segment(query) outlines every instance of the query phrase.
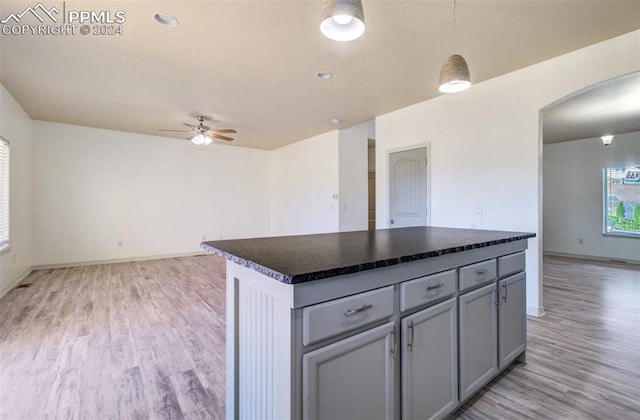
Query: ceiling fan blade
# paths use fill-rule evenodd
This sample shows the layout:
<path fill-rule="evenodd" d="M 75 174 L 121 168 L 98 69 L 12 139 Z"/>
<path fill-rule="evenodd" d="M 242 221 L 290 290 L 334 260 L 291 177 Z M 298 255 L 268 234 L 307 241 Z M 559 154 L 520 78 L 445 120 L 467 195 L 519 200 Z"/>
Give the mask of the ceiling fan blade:
<path fill-rule="evenodd" d="M 169 132 L 180 132 L 187 133 L 193 131 L 191 130 L 183 130 L 165 129 L 157 129 L 158 131 Z"/>
<path fill-rule="evenodd" d="M 234 129 L 211 129 L 210 131 L 214 133 L 236 133 L 238 132 Z"/>
<path fill-rule="evenodd" d="M 195 129 L 196 126 L 195 126 L 191 124 L 185 123 L 183 122 L 182 124 L 190 128 L 191 129 Z"/>
<path fill-rule="evenodd" d="M 213 133 L 208 134 L 212 137 L 223 140 L 228 141 L 232 141 L 235 139 L 228 137 L 224 136 L 214 133 Z"/>

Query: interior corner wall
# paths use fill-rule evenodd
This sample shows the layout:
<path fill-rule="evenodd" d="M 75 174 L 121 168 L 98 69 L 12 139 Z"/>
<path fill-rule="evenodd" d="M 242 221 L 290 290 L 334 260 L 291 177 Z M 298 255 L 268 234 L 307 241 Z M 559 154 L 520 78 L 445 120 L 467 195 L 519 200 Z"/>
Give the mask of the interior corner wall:
<path fill-rule="evenodd" d="M 461 93 L 441 96 L 376 118 L 376 218 L 378 228 L 384 228 L 384 221 L 388 219 L 388 183 L 387 156 L 390 150 L 426 142 L 431 143 L 431 224 L 435 226 L 523 231 L 536 233 L 538 237 L 530 240 L 527 255 L 527 313 L 534 315 L 543 314 L 541 267 L 542 244 L 541 240 L 542 188 L 541 166 L 542 152 L 539 115 L 541 109 L 573 92 L 602 81 L 640 70 L 640 31 L 635 31 L 475 85 Z M 482 213 L 475 213 L 476 206 L 482 203 Z"/>
<path fill-rule="evenodd" d="M 35 244 L 35 264 L 40 266 L 97 262 L 198 253 L 202 238 L 209 240 L 266 236 L 269 232 L 269 173 L 270 169 L 269 152 L 215 144 L 202 149 L 187 141 L 62 124 L 33 121 L 33 228 Z"/>
<path fill-rule="evenodd" d="M 367 122 L 356 126 L 339 130 L 339 231 L 345 231 L 368 230 L 368 140 L 371 123 Z"/>
<path fill-rule="evenodd" d="M 271 151 L 271 234 L 275 236 L 335 232 L 339 231 L 339 202 L 338 198 L 339 188 L 339 134 L 337 129 L 329 132 L 297 142 L 281 148 Z"/>
<path fill-rule="evenodd" d="M 544 204 L 543 251 L 551 253 L 608 259 L 640 261 L 640 239 L 636 238 L 603 235 L 603 167 L 623 167 L 640 164 L 640 132 L 615 135 L 614 147 L 605 149 L 600 138 L 595 138 L 543 145 Z M 632 187 L 640 189 L 640 185 Z"/>
<path fill-rule="evenodd" d="M 30 272 L 33 264 L 33 239 L 31 221 L 32 205 L 32 122 L 30 118 L 4 87 L 0 84 L 0 135 L 10 142 L 10 174 L 9 178 L 10 198 L 9 233 L 10 249 L 0 254 L 0 298 L 10 290 Z"/>

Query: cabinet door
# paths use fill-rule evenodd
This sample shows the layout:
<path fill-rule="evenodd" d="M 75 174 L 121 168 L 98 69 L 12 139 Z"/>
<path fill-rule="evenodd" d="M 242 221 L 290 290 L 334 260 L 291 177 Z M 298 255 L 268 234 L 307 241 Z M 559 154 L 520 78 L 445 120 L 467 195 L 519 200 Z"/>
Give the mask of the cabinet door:
<path fill-rule="evenodd" d="M 526 349 L 526 274 L 523 272 L 502 280 L 498 283 L 499 297 L 500 301 L 499 306 L 498 332 L 499 340 L 499 367 L 501 368 L 507 365 L 511 362 Z"/>
<path fill-rule="evenodd" d="M 303 355 L 303 418 L 308 419 L 392 419 L 394 415 L 394 362 L 396 349 L 395 324 L 390 322 L 383 325 Z"/>
<path fill-rule="evenodd" d="M 492 283 L 481 288 L 459 296 L 459 335 L 460 357 L 460 400 L 462 401 L 479 389 L 497 373 L 498 367 L 497 340 L 497 315 L 496 284 Z"/>
<path fill-rule="evenodd" d="M 402 418 L 407 419 L 422 419 L 441 418 L 452 410 L 457 405 L 458 399 L 457 340 L 457 310 L 456 299 L 453 298 L 402 319 Z"/>

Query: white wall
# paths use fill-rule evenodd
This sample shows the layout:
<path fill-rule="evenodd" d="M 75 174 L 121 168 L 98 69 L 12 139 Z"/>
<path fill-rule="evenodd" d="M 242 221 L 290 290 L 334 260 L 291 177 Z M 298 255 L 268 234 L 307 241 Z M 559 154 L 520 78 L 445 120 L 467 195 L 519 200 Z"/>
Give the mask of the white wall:
<path fill-rule="evenodd" d="M 339 231 L 347 231 L 368 230 L 368 135 L 373 121 L 348 128 L 339 130 Z"/>
<path fill-rule="evenodd" d="M 28 274 L 33 263 L 33 242 L 31 222 L 32 202 L 32 181 L 31 177 L 32 165 L 32 144 L 31 139 L 32 121 L 4 87 L 0 84 L 0 134 L 10 142 L 10 249 L 0 254 L 0 296 L 2 296 L 20 281 Z"/>
<path fill-rule="evenodd" d="M 425 142 L 431 142 L 431 224 L 435 226 L 465 227 L 535 232 L 539 238 L 529 239 L 527 298 L 528 314 L 543 314 L 541 272 L 541 156 L 539 111 L 549 104 L 575 91 L 607 79 L 638 70 L 640 66 L 640 31 L 636 31 L 478 84 L 463 93 L 441 96 L 376 118 L 376 182 L 377 186 L 376 217 L 379 228 L 384 228 L 384 221 L 388 219 L 388 192 L 387 155 L 389 150 Z M 475 214 L 475 203 L 482 203 L 483 214 Z"/>
<path fill-rule="evenodd" d="M 339 193 L 339 131 L 336 130 L 271 151 L 271 234 L 275 236 L 332 232 L 339 231 L 339 200 L 335 198 Z"/>
<path fill-rule="evenodd" d="M 204 235 L 209 240 L 269 235 L 269 152 L 217 144 L 201 149 L 186 141 L 83 127 L 35 121 L 33 130 L 34 196 L 33 226 L 35 239 L 35 265 L 62 264 L 180 254 L 197 252 Z"/>
<path fill-rule="evenodd" d="M 602 235 L 603 223 L 603 167 L 621 167 L 640 164 L 640 132 L 626 134 L 616 135 L 614 140 L 615 148 L 604 149 L 600 138 L 595 138 L 545 145 L 543 150 L 544 202 L 543 248 L 545 252 L 613 259 L 633 260 L 640 261 L 640 239 Z M 579 244 L 579 239 L 583 239 L 583 244 Z"/>

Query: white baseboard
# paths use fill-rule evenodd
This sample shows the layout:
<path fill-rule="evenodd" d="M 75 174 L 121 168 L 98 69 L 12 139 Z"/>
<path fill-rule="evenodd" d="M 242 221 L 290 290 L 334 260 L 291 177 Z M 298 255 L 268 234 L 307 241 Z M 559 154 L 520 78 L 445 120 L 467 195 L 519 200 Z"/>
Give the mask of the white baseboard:
<path fill-rule="evenodd" d="M 537 317 L 541 317 L 545 315 L 545 312 L 544 307 L 535 307 L 527 306 L 526 311 L 527 315 Z"/>
<path fill-rule="evenodd" d="M 543 256 L 553 256 L 569 258 L 589 260 L 616 263 L 624 263 L 629 264 L 640 265 L 640 260 L 629 259 L 625 259 L 612 257 L 607 257 L 587 255 L 574 254 L 553 252 L 547 251 L 543 251 Z"/>
<path fill-rule="evenodd" d="M 20 273 L 11 280 L 11 282 L 0 290 L 0 298 L 1 298 L 14 288 L 32 272 L 34 268 L 30 266 L 31 267 L 27 267 L 24 271 Z"/>
<path fill-rule="evenodd" d="M 115 259 L 111 259 L 88 261 L 74 262 L 51 264 L 46 264 L 33 266 L 33 270 L 61 268 L 85 266 L 118 263 L 151 260 L 170 258 L 187 257 L 192 256 L 213 255 L 205 251 L 196 252 L 173 254 L 155 255 L 151 256 L 135 257 Z"/>

